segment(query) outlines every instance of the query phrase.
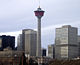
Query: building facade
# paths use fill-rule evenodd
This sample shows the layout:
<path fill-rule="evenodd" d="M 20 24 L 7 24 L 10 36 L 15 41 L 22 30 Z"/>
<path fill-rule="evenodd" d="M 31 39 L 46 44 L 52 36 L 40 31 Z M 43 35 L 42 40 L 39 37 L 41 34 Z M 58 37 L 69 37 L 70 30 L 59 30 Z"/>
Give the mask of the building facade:
<path fill-rule="evenodd" d="M 65 25 L 65 26 L 60 27 L 62 28 L 56 28 L 56 32 L 55 45 L 55 55 L 56 59 L 70 59 L 78 57 L 78 46 L 77 37 L 78 33 L 77 35 L 78 32 L 76 31 L 78 31 L 76 27 L 72 27 L 69 25 Z"/>
<path fill-rule="evenodd" d="M 46 49 L 44 48 L 42 48 L 42 56 L 46 56 Z"/>
<path fill-rule="evenodd" d="M 17 50 L 19 51 L 23 51 L 23 47 L 22 38 L 22 34 L 19 34 L 18 39 L 17 37 L 17 42 L 18 46 L 17 44 Z"/>
<path fill-rule="evenodd" d="M 53 58 L 55 58 L 55 48 L 53 47 L 56 47 L 52 44 L 53 45 L 48 45 L 48 57 Z"/>
<path fill-rule="evenodd" d="M 78 44 L 79 50 L 79 58 L 80 56 L 80 36 L 78 36 L 78 42 L 79 46 Z"/>
<path fill-rule="evenodd" d="M 26 55 L 32 56 L 36 56 L 36 49 L 37 37 L 37 32 L 31 29 L 24 29 L 22 32 L 22 38 L 23 48 Z"/>
<path fill-rule="evenodd" d="M 3 50 L 4 48 L 11 47 L 13 51 L 15 48 L 15 37 L 13 36 L 9 36 L 3 35 L 1 36 L 0 37 L 0 50 Z"/>

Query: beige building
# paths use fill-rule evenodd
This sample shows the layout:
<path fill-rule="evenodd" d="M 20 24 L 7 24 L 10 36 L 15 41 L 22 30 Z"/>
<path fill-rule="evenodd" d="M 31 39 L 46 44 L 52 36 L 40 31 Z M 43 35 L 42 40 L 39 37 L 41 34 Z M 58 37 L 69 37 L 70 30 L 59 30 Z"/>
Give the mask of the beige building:
<path fill-rule="evenodd" d="M 23 52 L 24 51 L 15 51 L 11 49 L 13 48 L 8 47 L 6 48 L 2 51 L 0 51 L 0 58 L 3 57 L 21 57 L 21 56 Z"/>
<path fill-rule="evenodd" d="M 70 59 L 78 57 L 78 47 L 77 36 L 78 35 L 77 32 L 78 34 L 77 30 L 78 31 L 76 27 L 71 27 L 70 25 L 66 25 L 59 28 L 56 28 L 56 32 L 55 45 L 55 55 L 56 59 Z"/>
<path fill-rule="evenodd" d="M 53 58 L 54 58 L 54 53 L 55 49 L 54 51 L 54 45 L 52 44 L 53 45 L 48 45 L 48 57 Z"/>
<path fill-rule="evenodd" d="M 36 56 L 36 49 L 37 37 L 37 32 L 33 30 L 29 29 L 24 29 L 22 32 L 22 42 L 24 46 L 25 47 L 23 47 L 26 55 L 29 56 Z"/>
<path fill-rule="evenodd" d="M 0 65 L 19 65 L 20 63 L 20 59 L 22 55 L 23 51 L 14 51 L 10 49 L 12 48 L 8 47 L 6 48 L 2 51 L 0 51 Z"/>
<path fill-rule="evenodd" d="M 0 49 L 2 46 L 2 39 L 0 37 Z"/>

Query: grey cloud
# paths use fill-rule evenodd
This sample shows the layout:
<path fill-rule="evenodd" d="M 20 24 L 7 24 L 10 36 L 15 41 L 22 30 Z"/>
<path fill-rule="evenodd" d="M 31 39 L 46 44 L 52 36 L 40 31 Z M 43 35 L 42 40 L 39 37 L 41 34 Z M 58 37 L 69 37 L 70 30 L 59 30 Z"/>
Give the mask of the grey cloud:
<path fill-rule="evenodd" d="M 14 30 L 15 32 L 17 27 L 18 29 L 17 30 L 23 29 L 25 27 L 27 28 L 30 24 L 30 29 L 31 27 L 34 28 L 38 27 L 36 25 L 37 21 L 36 23 L 37 20 L 35 16 L 34 15 L 34 9 L 35 11 L 37 6 L 38 8 L 38 1 L 36 0 L 35 1 L 31 0 L 2 0 L 4 1 L 0 1 L 0 21 L 1 25 L 0 23 L 1 27 L 0 29 L 2 32 L 4 27 L 5 28 L 7 27 L 8 30 L 5 31 L 7 31 Z M 41 0 L 41 7 L 45 10 L 45 14 L 42 20 L 43 21 L 42 23 L 42 27 L 44 27 L 49 26 L 53 24 L 56 25 L 62 23 L 72 22 L 78 20 L 80 20 L 80 12 L 79 14 L 80 8 L 80 0 L 44 0 L 46 1 Z M 21 28 L 18 28 L 19 26 Z M 10 25 L 13 24 L 12 26 Z M 12 28 L 12 30 L 11 29 L 9 28 Z M 2 27 L 2 31 L 1 29 Z"/>

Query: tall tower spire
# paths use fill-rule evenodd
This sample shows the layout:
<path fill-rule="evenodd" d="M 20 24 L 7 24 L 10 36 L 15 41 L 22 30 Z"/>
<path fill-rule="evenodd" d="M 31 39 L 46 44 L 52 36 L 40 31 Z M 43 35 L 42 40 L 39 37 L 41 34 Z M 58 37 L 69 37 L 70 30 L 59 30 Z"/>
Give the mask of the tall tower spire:
<path fill-rule="evenodd" d="M 37 38 L 37 45 L 36 56 L 40 57 L 41 55 L 41 19 L 44 14 L 44 11 L 39 7 L 35 12 L 34 10 L 35 14 L 35 15 L 38 19 L 38 25 Z"/>
<path fill-rule="evenodd" d="M 40 7 L 40 0 L 39 1 L 39 9 Z"/>

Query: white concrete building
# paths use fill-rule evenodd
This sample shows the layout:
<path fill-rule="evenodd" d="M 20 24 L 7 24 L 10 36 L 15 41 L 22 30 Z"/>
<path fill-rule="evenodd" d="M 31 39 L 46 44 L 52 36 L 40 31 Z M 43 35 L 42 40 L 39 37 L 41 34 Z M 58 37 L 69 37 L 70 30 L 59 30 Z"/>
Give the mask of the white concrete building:
<path fill-rule="evenodd" d="M 59 28 L 56 28 L 56 32 L 55 45 L 55 55 L 56 59 L 70 59 L 78 57 L 78 44 L 77 39 L 78 33 L 77 35 L 78 31 L 76 27 L 71 27 L 70 25 L 66 25 Z"/>

